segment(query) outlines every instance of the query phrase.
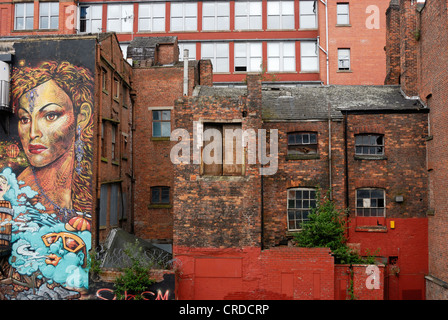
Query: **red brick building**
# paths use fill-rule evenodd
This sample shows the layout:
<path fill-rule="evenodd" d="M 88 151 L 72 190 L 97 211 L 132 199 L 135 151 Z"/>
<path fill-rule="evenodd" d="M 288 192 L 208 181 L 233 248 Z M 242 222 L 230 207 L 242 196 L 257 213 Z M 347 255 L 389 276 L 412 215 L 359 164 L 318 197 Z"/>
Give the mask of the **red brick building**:
<path fill-rule="evenodd" d="M 366 1 L 346 1 L 339 3 L 332 1 L 301 0 L 213 1 L 120 1 L 112 0 L 94 1 L 88 0 L 63 2 L 57 1 L 45 2 L 35 1 L 3 2 L 0 6 L 0 36 L 15 36 L 45 34 L 79 34 L 105 32 L 116 32 L 121 48 L 126 56 L 127 47 L 136 37 L 178 36 L 180 52 L 189 48 L 191 60 L 211 59 L 214 69 L 213 81 L 217 84 L 240 85 L 248 72 L 265 72 L 267 81 L 285 82 L 293 85 L 306 83 L 343 84 L 382 84 L 384 73 L 385 12 L 389 0 L 376 1 L 374 5 Z"/>
<path fill-rule="evenodd" d="M 427 299 L 447 299 L 448 277 L 447 271 L 446 230 L 447 203 L 446 199 L 447 183 L 446 185 L 447 169 L 446 165 L 447 153 L 446 145 L 447 119 L 446 105 L 447 101 L 446 89 L 447 79 L 444 71 L 448 60 L 446 51 L 448 35 L 444 27 L 447 23 L 447 1 L 435 1 L 429 0 L 412 2 L 406 1 L 392 1 L 388 12 L 390 24 L 388 31 L 390 35 L 387 47 L 391 57 L 388 64 L 388 83 L 400 83 L 404 94 L 410 97 L 418 98 L 429 108 L 427 147 L 427 163 L 426 168 L 429 179 L 428 215 L 428 275 L 426 279 Z"/>

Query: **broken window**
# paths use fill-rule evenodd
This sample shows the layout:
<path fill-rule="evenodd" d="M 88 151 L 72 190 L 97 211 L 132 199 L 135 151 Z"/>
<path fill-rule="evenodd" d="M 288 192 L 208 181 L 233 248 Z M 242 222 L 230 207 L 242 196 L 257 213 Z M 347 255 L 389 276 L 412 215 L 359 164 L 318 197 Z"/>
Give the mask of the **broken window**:
<path fill-rule="evenodd" d="M 373 188 L 362 188 L 356 190 L 356 212 L 357 216 L 366 217 L 385 217 L 385 190 L 381 189 Z"/>
<path fill-rule="evenodd" d="M 317 154 L 317 133 L 313 132 L 296 132 L 294 133 L 288 133 L 288 155 L 300 155 Z"/>
<path fill-rule="evenodd" d="M 384 155 L 384 136 L 377 134 L 361 134 L 355 136 L 355 155 Z"/>
<path fill-rule="evenodd" d="M 203 128 L 204 132 L 204 144 L 202 150 L 202 175 L 222 176 L 220 175 L 227 176 L 243 175 L 243 150 L 241 124 L 205 123 Z"/>
<path fill-rule="evenodd" d="M 293 231 L 302 229 L 303 222 L 309 220 L 309 215 L 312 209 L 316 207 L 316 190 L 312 188 L 294 188 L 288 189 L 287 198 L 287 215 L 288 231 Z"/>

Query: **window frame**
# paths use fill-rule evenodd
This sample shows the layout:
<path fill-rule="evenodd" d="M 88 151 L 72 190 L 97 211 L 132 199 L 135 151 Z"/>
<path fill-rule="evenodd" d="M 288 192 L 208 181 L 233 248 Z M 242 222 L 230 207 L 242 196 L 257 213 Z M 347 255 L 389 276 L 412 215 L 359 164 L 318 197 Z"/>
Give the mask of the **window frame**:
<path fill-rule="evenodd" d="M 383 157 L 385 154 L 385 138 L 384 134 L 374 133 L 358 133 L 360 134 L 355 134 L 354 138 L 355 156 L 362 156 L 379 157 Z M 360 144 L 356 141 L 358 137 L 368 137 L 370 141 L 371 137 L 376 137 L 375 142 L 378 138 L 382 138 L 381 139 L 382 144 L 363 144 L 365 143 Z M 369 148 L 370 151 L 373 148 L 381 148 L 383 152 L 379 153 L 369 153 L 371 152 L 365 153 L 360 153 L 358 152 L 358 148 L 362 148 L 362 151 L 364 151 L 364 148 Z"/>
<path fill-rule="evenodd" d="M 338 48 L 338 71 L 351 71 L 351 52 L 350 48 Z M 342 65 L 344 64 L 340 62 L 347 61 L 348 61 L 348 67 Z M 345 51 L 349 52 L 345 54 L 349 58 L 345 58 L 343 55 L 344 50 Z"/>
<path fill-rule="evenodd" d="M 79 14 L 79 32 L 82 33 L 98 33 L 102 32 L 102 20 L 103 6 L 101 5 L 88 5 L 82 4 L 84 5 L 80 5 Z M 99 30 L 93 30 L 92 23 L 95 21 L 97 24 L 99 21 L 99 26 L 100 26 Z M 93 12 L 92 12 L 94 9 L 99 11 L 99 14 L 100 18 L 94 17 L 93 16 Z M 82 9 L 86 7 L 86 18 L 82 18 Z M 85 31 L 81 30 L 82 25 L 82 21 L 85 21 Z M 86 26 L 90 26 L 89 28 Z"/>
<path fill-rule="evenodd" d="M 234 42 L 234 72 L 262 72 L 263 55 L 263 51 L 262 42 Z M 237 56 L 237 46 L 244 46 L 244 55 L 240 56 Z M 257 68 L 252 68 L 253 61 L 258 59 L 259 63 Z M 259 55 L 253 54 L 253 50 L 255 46 L 259 47 Z M 237 63 L 237 59 L 245 59 L 245 66 L 243 64 Z M 237 70 L 237 68 L 245 68 L 245 70 Z"/>
<path fill-rule="evenodd" d="M 295 28 L 295 20 L 294 5 L 294 1 L 286 0 L 271 0 L 267 1 L 267 29 L 270 30 L 294 30 Z M 277 28 L 272 27 L 270 21 L 270 17 L 278 17 L 279 21 L 279 27 Z M 272 13 L 272 7 L 270 10 L 270 7 L 275 4 L 279 4 L 279 10 L 278 14 L 270 14 L 271 11 Z M 291 4 L 292 4 L 293 10 L 284 12 L 286 11 L 283 8 L 286 3 Z M 284 20 L 288 18 L 286 17 L 291 17 L 292 15 L 292 27 L 286 27 L 287 22 Z"/>
<path fill-rule="evenodd" d="M 350 12 L 349 3 L 345 2 L 339 2 L 341 3 L 337 3 L 337 17 L 336 24 L 339 25 L 343 26 L 350 25 Z M 340 12 L 340 9 L 345 7 L 347 12 Z M 340 18 L 343 18 L 346 17 L 346 21 L 340 21 Z"/>
<path fill-rule="evenodd" d="M 165 23 L 166 25 L 166 7 L 164 2 L 162 3 L 139 3 L 138 10 L 138 32 L 165 32 L 166 28 Z M 154 21 L 162 20 L 161 24 L 163 27 L 162 29 L 154 28 Z M 142 27 L 142 20 L 148 20 L 150 28 L 146 29 Z M 157 15 L 159 8 L 163 8 L 161 15 Z M 150 9 L 146 11 L 144 7 L 148 7 Z M 148 15 L 142 15 L 146 13 Z"/>
<path fill-rule="evenodd" d="M 215 1 L 211 1 L 207 2 L 203 1 L 202 6 L 202 30 L 207 31 L 225 31 L 230 30 L 230 2 Z M 213 5 L 214 15 L 206 15 L 204 6 L 208 6 L 209 5 Z M 208 23 L 206 21 L 207 17 L 209 19 L 213 19 L 213 27 L 211 28 L 208 27 Z M 218 21 L 223 18 L 228 20 L 224 23 L 225 27 L 221 28 L 219 27 L 223 24 Z M 221 4 L 228 5 L 225 11 L 220 10 L 219 5 Z"/>
<path fill-rule="evenodd" d="M 295 72 L 297 71 L 296 64 L 296 58 L 297 54 L 296 49 L 296 45 L 295 41 L 273 41 L 267 43 L 267 71 L 269 72 L 282 73 Z M 294 52 L 293 56 L 285 55 L 285 44 L 291 44 Z M 278 56 L 271 54 L 272 50 L 271 48 L 275 45 L 278 45 Z M 293 63 L 289 63 L 294 67 L 290 70 L 287 70 L 284 68 L 290 64 L 284 61 L 288 59 L 292 59 Z M 273 59 L 278 59 L 278 63 L 279 67 L 278 69 L 272 67 Z"/>
<path fill-rule="evenodd" d="M 213 69 L 214 73 L 229 73 L 230 67 L 230 47 L 228 42 L 204 42 L 202 43 L 201 44 L 201 59 L 210 59 L 212 62 Z M 204 46 L 208 46 L 206 45 L 212 45 L 213 47 L 213 56 L 204 55 Z M 226 56 L 222 55 L 223 56 L 218 56 L 221 52 L 217 46 L 222 45 L 226 46 L 225 53 L 226 51 Z M 221 61 L 225 61 L 225 65 L 221 66 Z"/>
<path fill-rule="evenodd" d="M 197 2 L 171 2 L 170 19 L 170 31 L 185 32 L 197 31 L 198 27 L 198 7 Z M 173 6 L 177 6 L 178 5 L 182 5 L 182 15 L 180 16 L 173 16 Z M 178 29 L 177 28 L 173 28 L 174 25 L 173 20 L 176 19 L 181 19 L 182 21 L 182 28 Z M 192 15 L 187 15 L 187 5 L 194 5 L 195 7 L 194 12 L 195 12 L 194 16 Z M 193 24 L 195 25 L 190 28 L 188 26 L 188 19 L 194 19 L 195 23 Z"/>
<path fill-rule="evenodd" d="M 189 55 L 188 60 L 196 60 L 196 42 L 180 42 L 179 44 L 178 42 L 179 52 L 179 61 L 183 61 L 184 56 L 183 58 L 184 51 L 185 49 L 189 50 Z"/>
<path fill-rule="evenodd" d="M 171 129 L 171 110 L 169 109 L 158 109 L 156 110 L 151 110 L 152 112 L 152 118 L 151 116 L 152 122 L 152 137 L 155 138 L 168 138 L 170 137 Z M 169 134 L 167 135 L 163 135 L 163 123 L 168 123 L 169 125 Z M 160 132 L 155 133 L 155 123 L 160 123 Z M 168 112 L 169 114 L 169 119 L 164 118 L 164 112 Z M 157 112 L 159 115 L 159 119 L 154 119 L 154 117 Z"/>
<path fill-rule="evenodd" d="M 235 1 L 235 17 L 234 30 L 262 30 L 263 18 L 263 10 L 262 1 L 258 0 L 256 1 Z M 256 4 L 259 8 L 260 14 L 254 14 L 252 8 L 252 4 Z M 242 9 L 236 8 L 240 6 L 246 6 Z M 241 22 L 244 20 L 244 23 Z"/>
<path fill-rule="evenodd" d="M 300 66 L 301 72 L 308 72 L 312 73 L 319 72 L 320 68 L 319 65 L 319 50 L 318 48 L 317 41 L 300 41 Z M 304 47 L 309 44 L 313 44 L 315 48 L 315 55 L 304 55 L 305 49 Z M 308 64 L 304 62 L 307 59 L 311 59 L 315 60 L 315 64 L 316 68 L 303 68 Z"/>
<path fill-rule="evenodd" d="M 287 135 L 287 155 L 290 156 L 314 156 L 318 155 L 318 148 L 319 144 L 318 137 L 318 133 L 314 131 L 296 131 L 292 132 L 288 132 Z M 304 148 L 310 146 L 308 147 L 313 147 L 310 149 L 316 151 L 314 152 L 308 152 L 298 153 L 290 152 L 294 150 L 294 149 L 289 147 L 294 146 L 299 149 L 300 147 Z M 290 141 L 290 136 L 292 136 L 293 135 L 301 135 L 302 143 L 297 143 L 291 144 Z M 307 135 L 308 137 L 308 144 L 307 142 L 303 142 L 303 136 L 304 136 Z M 311 144 L 312 138 L 311 140 L 313 134 L 315 137 L 315 142 Z"/>
<path fill-rule="evenodd" d="M 299 2 L 299 28 L 302 29 L 316 29 L 318 28 L 318 24 L 317 20 L 318 10 L 317 1 L 301 0 Z M 308 2 L 312 2 L 314 3 L 313 7 L 313 12 L 312 14 L 307 12 L 303 14 L 304 10 L 303 4 Z M 304 19 L 307 17 L 311 17 L 309 16 L 314 16 L 314 21 L 312 26 L 303 26 L 305 23 Z"/>
<path fill-rule="evenodd" d="M 40 2 L 39 5 L 39 29 L 44 30 L 55 30 L 59 28 L 59 2 Z M 57 22 L 56 27 L 52 27 L 51 22 L 52 18 L 56 18 L 55 17 L 57 18 Z M 48 6 L 48 14 L 44 15 L 42 14 L 43 10 L 43 6 Z M 53 6 L 57 6 L 57 15 L 52 15 Z M 43 26 L 42 19 L 43 18 L 48 18 L 48 22 L 46 26 Z"/>
<path fill-rule="evenodd" d="M 113 3 L 108 3 L 107 6 L 107 21 L 106 28 L 108 32 L 125 33 L 131 33 L 133 32 L 134 10 L 133 4 L 121 3 L 117 4 Z M 120 13 L 119 17 L 111 17 L 110 14 L 110 9 L 113 7 L 118 7 Z M 124 21 L 129 18 L 132 20 L 130 24 L 130 30 L 126 29 L 127 30 L 123 30 L 123 21 Z M 131 14 L 130 16 L 126 16 L 124 17 L 125 12 L 123 9 L 123 7 L 131 8 Z M 114 22 L 119 23 L 119 27 L 117 31 L 115 28 L 111 28 L 111 21 L 116 21 Z"/>
<path fill-rule="evenodd" d="M 152 205 L 167 205 L 171 204 L 171 188 L 168 186 L 154 186 L 150 187 L 150 196 L 151 194 L 150 203 Z M 162 201 L 163 197 L 163 191 L 167 191 L 168 193 L 168 201 L 166 202 Z M 154 201 L 154 193 L 157 189 L 159 191 L 159 195 L 157 201 Z"/>
<path fill-rule="evenodd" d="M 287 189 L 287 228 L 288 232 L 294 232 L 302 230 L 301 224 L 306 221 L 310 218 L 304 219 L 303 213 L 307 211 L 307 218 L 317 204 L 316 196 L 317 190 L 316 188 L 302 187 L 296 187 Z M 301 215 L 301 219 L 297 219 L 297 215 L 293 221 L 293 229 L 291 226 L 292 221 L 290 221 L 290 211 L 295 211 L 300 211 Z M 297 191 L 301 191 L 302 193 L 301 199 L 297 199 Z M 303 196 L 303 192 L 309 192 L 308 198 L 305 199 Z M 290 199 L 290 191 L 294 191 L 295 197 Z M 297 201 L 301 201 L 301 208 L 296 207 Z M 309 206 L 304 208 L 304 201 L 308 201 Z M 290 201 L 294 201 L 294 206 L 292 209 L 290 206 L 292 202 Z M 314 192 L 314 198 L 311 197 L 311 192 Z M 310 206 L 313 201 L 314 203 L 314 207 Z M 300 223 L 297 222 L 300 221 Z"/>
<path fill-rule="evenodd" d="M 386 218 L 386 190 L 383 188 L 372 188 L 366 187 L 364 188 L 357 188 L 355 191 L 355 209 L 356 217 L 369 218 L 371 217 L 376 218 Z M 359 198 L 359 191 L 370 191 L 370 198 Z M 382 191 L 382 198 L 376 198 L 372 198 L 372 197 L 372 191 Z M 375 215 L 371 215 L 372 209 L 378 210 L 382 210 L 381 215 L 377 214 Z M 377 201 L 377 206 L 371 206 L 372 202 L 372 199 L 376 199 Z M 370 215 L 365 215 L 364 210 L 370 209 Z M 382 202 L 383 206 L 379 206 L 378 199 L 382 199 L 383 203 Z M 368 202 L 363 200 L 368 199 L 369 206 L 365 208 L 364 204 Z M 362 200 L 363 206 L 359 206 L 360 201 L 357 200 Z M 361 215 L 359 211 L 361 209 L 364 211 Z"/>
<path fill-rule="evenodd" d="M 33 30 L 34 28 L 34 2 L 25 2 L 23 3 L 15 3 L 14 10 L 14 30 Z M 22 20 L 23 18 L 23 28 L 18 29 L 18 25 L 17 20 L 21 18 Z M 27 28 L 27 20 L 29 21 L 30 18 L 31 20 L 31 28 Z M 27 11 L 27 7 L 31 7 L 31 11 L 32 11 L 28 16 Z M 23 10 L 20 10 L 20 16 L 18 11 L 21 6 L 23 6 Z"/>

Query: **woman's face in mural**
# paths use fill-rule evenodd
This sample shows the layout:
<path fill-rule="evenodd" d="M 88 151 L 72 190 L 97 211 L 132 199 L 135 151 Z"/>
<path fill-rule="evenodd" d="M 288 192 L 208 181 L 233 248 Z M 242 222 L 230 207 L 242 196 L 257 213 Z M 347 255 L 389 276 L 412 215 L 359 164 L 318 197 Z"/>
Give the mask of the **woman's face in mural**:
<path fill-rule="evenodd" d="M 74 114 L 73 105 L 69 97 L 52 79 L 27 92 L 20 98 L 19 103 L 18 115 L 19 121 L 18 129 L 22 145 L 25 153 L 31 165 L 37 167 L 42 167 L 50 164 L 67 152 L 73 147 L 75 132 L 76 118 Z"/>

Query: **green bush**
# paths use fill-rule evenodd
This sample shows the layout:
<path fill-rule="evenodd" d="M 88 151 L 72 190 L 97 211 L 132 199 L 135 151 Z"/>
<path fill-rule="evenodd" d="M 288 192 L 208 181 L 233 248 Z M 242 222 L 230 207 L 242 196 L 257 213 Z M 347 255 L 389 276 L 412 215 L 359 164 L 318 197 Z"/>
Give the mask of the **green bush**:
<path fill-rule="evenodd" d="M 328 193 L 322 200 L 319 187 L 316 193 L 316 208 L 313 208 L 309 216 L 309 220 L 304 221 L 301 231 L 294 234 L 294 240 L 297 246 L 302 247 L 326 247 L 330 248 L 335 258 L 335 264 L 355 264 L 366 263 L 367 261 L 347 246 L 345 234 L 346 230 L 346 216 L 347 210 L 337 210 L 333 201 L 329 199 Z"/>
<path fill-rule="evenodd" d="M 155 282 L 155 280 L 150 278 L 150 272 L 152 267 L 151 263 L 147 262 L 142 259 L 143 254 L 143 250 L 136 241 L 135 245 L 128 245 L 124 251 L 129 258 L 131 262 L 130 266 L 122 269 L 123 274 L 119 276 L 115 279 L 115 294 L 118 300 L 122 300 L 127 295 L 134 295 L 134 299 L 137 300 L 143 299 L 141 294 L 148 289 L 147 288 Z"/>

